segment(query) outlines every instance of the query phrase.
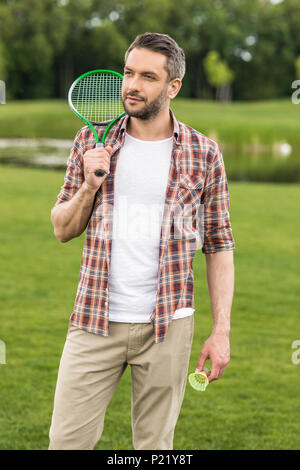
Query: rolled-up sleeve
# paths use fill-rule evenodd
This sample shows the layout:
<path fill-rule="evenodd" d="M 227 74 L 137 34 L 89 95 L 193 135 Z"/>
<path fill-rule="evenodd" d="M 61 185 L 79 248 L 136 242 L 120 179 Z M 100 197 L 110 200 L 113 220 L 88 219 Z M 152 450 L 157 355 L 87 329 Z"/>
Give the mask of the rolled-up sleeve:
<path fill-rule="evenodd" d="M 203 214 L 204 218 L 204 237 L 202 249 L 202 253 L 211 253 L 226 250 L 231 250 L 235 248 L 235 243 L 232 232 L 229 211 L 229 193 L 225 168 L 222 153 L 217 145 L 215 154 L 207 172 L 201 201 L 204 206 Z"/>
<path fill-rule="evenodd" d="M 83 183 L 84 179 L 83 158 L 83 150 L 81 140 L 81 129 L 76 135 L 74 141 L 70 154 L 67 161 L 67 165 L 66 172 L 64 178 L 64 184 L 62 185 L 56 201 L 55 206 L 59 205 L 59 204 L 69 200 L 73 197 L 80 188 Z"/>

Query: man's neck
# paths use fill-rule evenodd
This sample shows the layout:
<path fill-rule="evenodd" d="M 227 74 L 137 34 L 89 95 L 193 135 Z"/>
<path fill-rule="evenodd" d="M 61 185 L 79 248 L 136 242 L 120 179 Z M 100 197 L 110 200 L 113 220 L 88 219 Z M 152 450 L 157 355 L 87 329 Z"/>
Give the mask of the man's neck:
<path fill-rule="evenodd" d="M 143 120 L 136 118 L 130 116 L 127 127 L 127 133 L 131 136 L 138 139 L 143 140 L 151 141 L 167 139 L 173 135 L 174 128 L 174 124 L 168 108 L 166 108 L 152 120 L 143 121 Z"/>

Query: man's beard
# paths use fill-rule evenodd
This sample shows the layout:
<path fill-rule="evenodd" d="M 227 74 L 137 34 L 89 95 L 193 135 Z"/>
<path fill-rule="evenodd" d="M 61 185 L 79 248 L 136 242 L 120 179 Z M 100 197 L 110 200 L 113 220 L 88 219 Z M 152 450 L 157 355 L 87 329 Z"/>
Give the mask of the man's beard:
<path fill-rule="evenodd" d="M 130 111 L 126 105 L 126 100 L 127 96 L 135 97 L 139 99 L 140 97 L 134 92 L 130 94 L 126 95 L 124 100 L 122 96 L 122 101 L 125 111 L 129 116 L 137 118 L 145 121 L 154 119 L 159 113 L 164 106 L 166 102 L 167 98 L 167 87 L 162 90 L 162 91 L 157 98 L 150 102 L 145 104 L 144 108 L 138 111 L 133 111 L 135 110 Z"/>

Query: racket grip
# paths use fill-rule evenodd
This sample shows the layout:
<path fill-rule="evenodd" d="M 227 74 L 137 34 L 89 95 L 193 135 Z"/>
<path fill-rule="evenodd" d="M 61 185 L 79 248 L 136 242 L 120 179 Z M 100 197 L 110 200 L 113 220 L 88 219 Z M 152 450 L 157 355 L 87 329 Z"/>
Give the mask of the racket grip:
<path fill-rule="evenodd" d="M 94 174 L 96 175 L 94 176 L 101 177 L 103 176 L 107 173 L 103 170 L 97 169 L 99 170 L 95 170 Z M 104 146 L 103 142 L 97 142 L 96 144 L 96 148 L 103 148 Z"/>

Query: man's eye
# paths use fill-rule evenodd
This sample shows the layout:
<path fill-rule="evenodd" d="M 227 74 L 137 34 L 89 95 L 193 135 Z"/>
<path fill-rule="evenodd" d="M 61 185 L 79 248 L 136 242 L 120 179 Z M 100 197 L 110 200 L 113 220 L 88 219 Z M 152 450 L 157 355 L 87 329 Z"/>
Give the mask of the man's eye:
<path fill-rule="evenodd" d="M 125 71 L 124 74 L 126 75 L 130 75 L 132 73 L 128 71 Z"/>

